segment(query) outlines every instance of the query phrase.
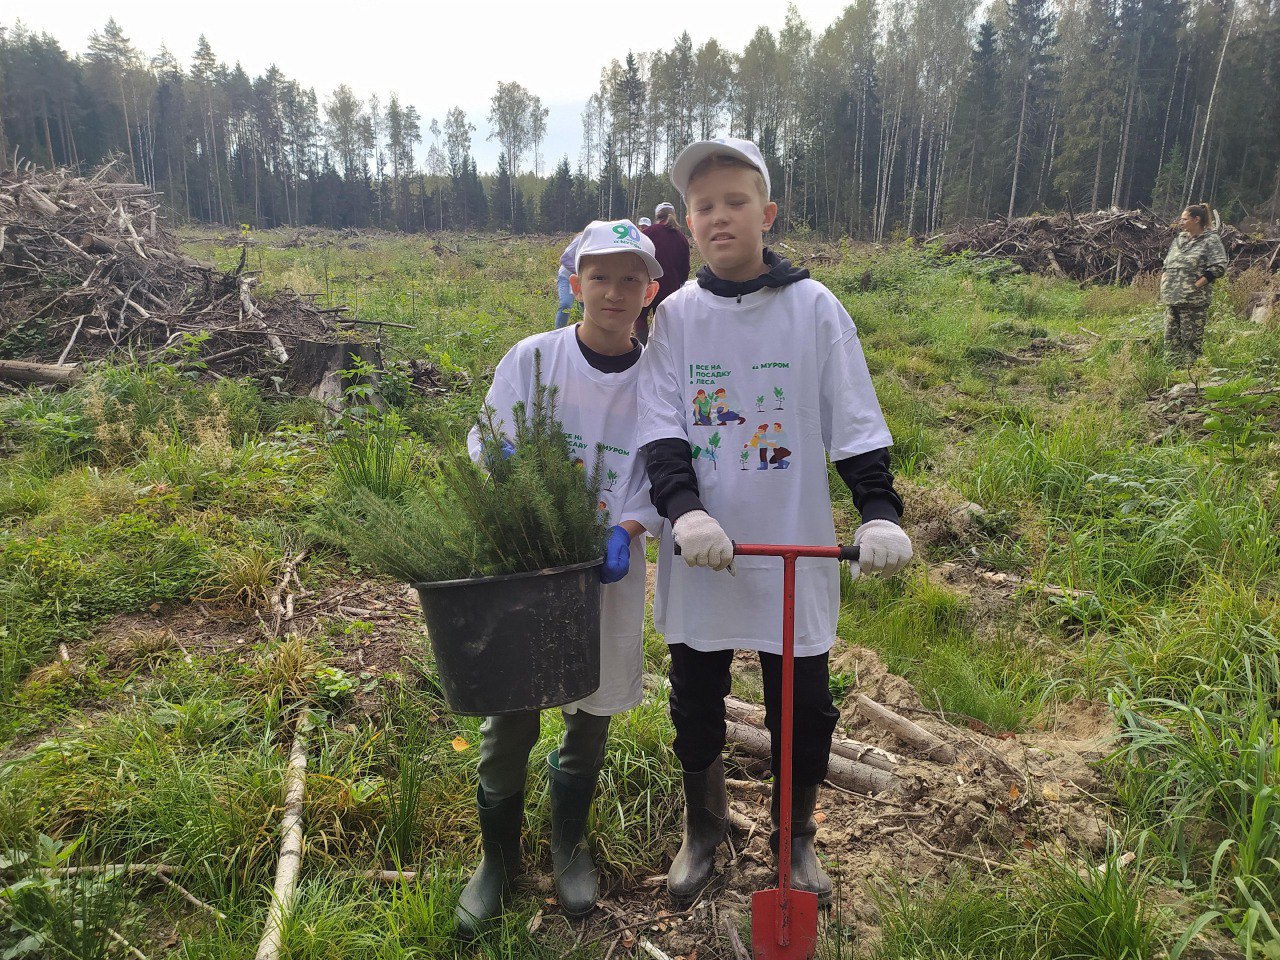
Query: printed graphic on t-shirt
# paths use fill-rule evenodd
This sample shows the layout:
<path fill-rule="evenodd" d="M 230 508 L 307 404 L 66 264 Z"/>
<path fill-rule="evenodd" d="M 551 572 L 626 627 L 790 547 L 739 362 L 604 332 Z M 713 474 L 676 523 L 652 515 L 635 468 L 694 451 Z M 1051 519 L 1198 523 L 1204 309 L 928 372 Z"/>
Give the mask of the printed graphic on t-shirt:
<path fill-rule="evenodd" d="M 589 445 L 579 433 L 566 433 L 571 455 L 574 457 L 574 465 L 581 467 L 585 470 L 584 451 L 589 450 Z"/>
<path fill-rule="evenodd" d="M 712 414 L 717 424 L 722 425 L 733 423 L 742 424 L 746 423 L 746 418 L 742 416 L 734 409 L 729 400 L 726 388 L 717 388 L 711 397 L 712 409 Z"/>
<path fill-rule="evenodd" d="M 740 472 L 754 468 L 759 471 L 790 469 L 793 450 L 792 443 L 782 422 L 765 418 L 787 409 L 786 385 L 791 375 L 791 363 L 782 359 L 752 363 L 752 389 L 735 390 L 731 381 L 733 371 L 718 363 L 693 363 L 688 365 L 690 392 L 688 396 L 691 427 L 704 427 L 715 431 L 711 437 L 691 444 L 694 461 L 709 461 L 713 470 L 718 470 L 720 448 L 726 439 L 730 440 L 729 449 L 737 451 L 737 443 L 743 443 L 738 455 Z M 743 428 L 742 434 L 734 434 L 733 428 Z M 754 393 L 754 409 L 750 398 Z M 760 416 L 747 419 L 753 413 Z"/>
<path fill-rule="evenodd" d="M 756 396 L 756 412 L 764 412 L 766 403 L 774 403 L 773 409 L 780 410 L 784 409 L 785 392 L 781 386 L 773 385 L 772 390 L 772 397 L 768 398 L 763 394 Z M 752 365 L 752 371 L 789 370 L 792 365 L 786 361 L 768 361 Z"/>
<path fill-rule="evenodd" d="M 695 426 L 712 426 L 711 416 L 712 400 L 705 389 L 698 389 L 692 400 L 693 416 L 693 422 Z"/>
<path fill-rule="evenodd" d="M 746 419 L 735 408 L 725 387 L 719 387 L 709 394 L 704 388 L 698 388 L 691 401 L 694 426 L 716 427 L 731 424 L 746 424 Z"/>
<path fill-rule="evenodd" d="M 747 469 L 753 450 L 757 453 L 759 462 L 756 469 L 762 471 L 773 469 L 784 470 L 789 468 L 792 451 L 788 445 L 790 441 L 781 422 L 759 424 L 751 437 L 744 445 L 740 458 L 743 470 Z"/>
<path fill-rule="evenodd" d="M 706 442 L 706 446 L 692 445 L 692 455 L 694 460 L 701 459 L 709 461 L 713 470 L 718 469 L 718 451 L 723 439 L 721 433 L 717 429 Z"/>
<path fill-rule="evenodd" d="M 690 385 L 714 388 L 718 381 L 731 375 L 731 371 L 724 369 L 722 364 L 689 364 L 689 381 Z"/>

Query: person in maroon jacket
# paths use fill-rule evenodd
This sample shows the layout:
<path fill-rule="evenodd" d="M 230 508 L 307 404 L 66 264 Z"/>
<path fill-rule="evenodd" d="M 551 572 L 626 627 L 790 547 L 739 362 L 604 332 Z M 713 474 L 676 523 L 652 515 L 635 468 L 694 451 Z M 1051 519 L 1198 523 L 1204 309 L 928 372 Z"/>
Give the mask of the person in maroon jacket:
<path fill-rule="evenodd" d="M 664 270 L 659 282 L 659 290 L 652 303 L 642 311 L 635 324 L 634 335 L 642 344 L 647 343 L 649 331 L 649 319 L 662 301 L 686 283 L 690 272 L 690 246 L 679 226 L 674 206 L 667 201 L 656 206 L 654 224 L 643 228 L 643 232 L 654 244 L 658 261 Z"/>

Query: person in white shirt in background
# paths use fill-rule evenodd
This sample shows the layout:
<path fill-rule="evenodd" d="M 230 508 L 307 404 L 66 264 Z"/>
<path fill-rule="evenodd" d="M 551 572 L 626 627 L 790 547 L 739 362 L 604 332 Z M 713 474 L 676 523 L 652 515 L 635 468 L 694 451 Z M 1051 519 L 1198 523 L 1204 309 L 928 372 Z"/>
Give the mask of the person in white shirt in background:
<path fill-rule="evenodd" d="M 581 233 L 573 238 L 562 253 L 557 274 L 557 283 L 558 305 L 553 328 L 560 329 L 567 325 L 575 302 L 575 298 L 570 282 L 574 269 L 577 248 L 581 238 Z"/>
<path fill-rule="evenodd" d="M 570 287 L 584 306 L 582 323 L 529 337 L 514 346 L 499 363 L 485 401 L 497 423 L 512 426 L 517 402 L 531 408 L 536 386 L 535 367 L 540 366 L 543 385 L 556 389 L 556 415 L 569 438 L 575 462 L 595 463 L 597 448 L 603 456 L 600 506 L 613 521 L 602 572 L 601 685 L 591 696 L 561 708 L 566 727 L 562 744 L 548 757 L 555 889 L 560 906 L 570 915 L 584 915 L 595 906 L 599 879 L 586 838 L 586 824 L 605 750 L 611 716 L 637 705 L 641 701 L 645 588 L 644 532 L 657 532 L 662 524 L 648 496 L 648 485 L 635 440 L 637 374 L 642 348 L 632 337 L 632 326 L 641 309 L 655 296 L 661 268 L 653 255 L 653 245 L 629 220 L 590 223 L 577 240 Z M 478 772 L 477 805 L 482 834 L 483 859 L 461 895 L 456 917 L 460 934 L 470 937 L 501 914 L 503 897 L 520 866 L 520 841 L 529 753 L 539 738 L 539 711 L 489 717 L 483 722 Z M 479 463 L 483 453 L 478 427 L 468 436 L 470 456 Z"/>
<path fill-rule="evenodd" d="M 887 449 L 891 442 L 853 323 L 831 291 L 762 246 L 778 210 L 769 199 L 769 171 L 755 143 L 729 138 L 692 144 L 677 157 L 670 177 L 688 205 L 687 223 L 706 265 L 695 278 L 662 302 L 640 367 L 639 434 L 655 506 L 673 525 L 662 537 L 653 618 L 671 650 L 670 704 L 685 801 L 683 843 L 667 874 L 668 891 L 679 904 L 692 901 L 714 876 L 714 857 L 728 823 L 724 765 L 725 704 L 734 649 L 756 649 L 761 660 L 776 786 L 780 750 L 782 574 L 777 558 L 733 557 L 733 541 L 773 544 L 835 545 L 827 457 L 848 485 L 863 521 L 852 536 L 862 555 L 852 572 L 891 574 L 911 560 L 913 546 L 900 526 L 902 503 L 892 484 Z M 828 655 L 836 636 L 840 594 L 838 565 L 826 559 L 798 559 L 795 598 L 795 703 L 792 810 L 780 811 L 776 787 L 772 805 L 774 850 L 781 816 L 792 817 L 792 885 L 829 903 L 833 885 L 816 857 L 814 812 L 838 717 L 828 685 Z M 740 419 L 715 424 L 703 412 L 708 396 L 773 397 L 768 422 Z M 691 452 L 718 434 L 726 449 L 760 452 L 756 470 L 719 470 Z M 673 542 L 682 549 L 683 562 L 673 556 Z"/>

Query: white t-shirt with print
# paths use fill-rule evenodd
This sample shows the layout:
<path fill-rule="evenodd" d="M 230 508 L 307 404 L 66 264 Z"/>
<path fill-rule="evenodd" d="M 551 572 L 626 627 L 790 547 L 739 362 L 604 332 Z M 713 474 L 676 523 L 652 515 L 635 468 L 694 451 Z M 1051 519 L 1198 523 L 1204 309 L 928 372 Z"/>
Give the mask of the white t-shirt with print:
<path fill-rule="evenodd" d="M 892 441 L 873 388 L 853 322 L 835 296 L 821 283 L 808 279 L 780 288 L 769 288 L 737 298 L 717 296 L 690 282 L 662 303 L 656 315 L 654 332 L 642 358 L 639 382 L 639 446 L 665 437 L 689 440 L 702 503 L 736 543 L 835 545 L 835 536 L 828 484 L 827 456 L 836 461 L 890 445 Z M 702 652 L 736 648 L 781 653 L 782 559 L 766 557 L 737 557 L 735 575 L 690 566 L 673 555 L 669 524 L 663 534 L 654 607 L 655 625 L 669 643 L 682 643 Z M 795 655 L 819 655 L 833 646 L 839 609 L 838 563 L 832 559 L 801 558 L 796 562 Z"/>
<path fill-rule="evenodd" d="M 485 402 L 495 410 L 495 420 L 506 435 L 515 436 L 513 406 L 522 401 L 531 410 L 534 396 L 535 351 L 540 352 L 543 384 L 557 388 L 556 414 L 570 440 L 573 456 L 581 459 L 584 470 L 594 467 L 597 444 L 603 444 L 601 503 L 614 524 L 633 519 L 655 534 L 662 523 L 649 498 L 648 486 L 635 439 L 638 363 L 620 373 L 607 373 L 594 369 L 582 354 L 574 325 L 532 336 L 516 344 L 499 363 Z M 598 716 L 612 715 L 637 705 L 641 699 L 646 557 L 643 536 L 632 539 L 628 574 L 622 580 L 602 587 L 601 646 L 601 685 L 595 693 L 563 708 L 567 713 L 581 709 Z M 477 427 L 468 434 L 468 452 L 477 463 L 482 451 Z"/>

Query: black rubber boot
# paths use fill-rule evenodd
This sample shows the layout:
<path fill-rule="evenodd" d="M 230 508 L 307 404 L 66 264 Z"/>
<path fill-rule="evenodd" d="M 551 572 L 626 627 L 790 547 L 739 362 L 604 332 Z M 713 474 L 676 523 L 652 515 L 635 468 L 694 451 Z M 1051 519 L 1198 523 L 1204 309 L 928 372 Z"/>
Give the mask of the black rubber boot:
<path fill-rule="evenodd" d="M 558 764 L 558 750 L 548 756 L 551 807 L 552 847 L 555 886 L 558 900 L 563 910 L 571 916 L 583 916 L 596 906 L 599 884 L 599 875 L 586 840 L 586 825 L 598 778 L 587 779 L 572 776 L 561 771 Z"/>
<path fill-rule="evenodd" d="M 718 758 L 703 771 L 683 774 L 685 804 L 682 845 L 672 863 L 667 876 L 668 891 L 673 900 L 682 905 L 691 901 L 708 885 L 714 874 L 716 849 L 726 836 L 728 821 L 727 800 L 723 759 Z"/>
<path fill-rule="evenodd" d="M 463 891 L 455 914 L 459 936 L 469 939 L 478 935 L 483 925 L 501 914 L 503 898 L 509 889 L 511 881 L 521 870 L 520 840 L 523 816 L 524 798 L 522 793 L 488 805 L 482 788 L 477 786 L 477 806 L 482 837 L 482 860 Z"/>
<path fill-rule="evenodd" d="M 817 825 L 813 817 L 818 791 L 818 786 L 793 787 L 792 805 L 791 882 L 795 889 L 817 894 L 820 905 L 826 906 L 830 903 L 833 887 L 832 881 L 822 867 L 816 853 L 814 841 Z M 770 838 L 770 850 L 777 856 L 779 844 L 779 789 L 775 780 L 771 801 L 771 819 L 774 826 Z"/>

